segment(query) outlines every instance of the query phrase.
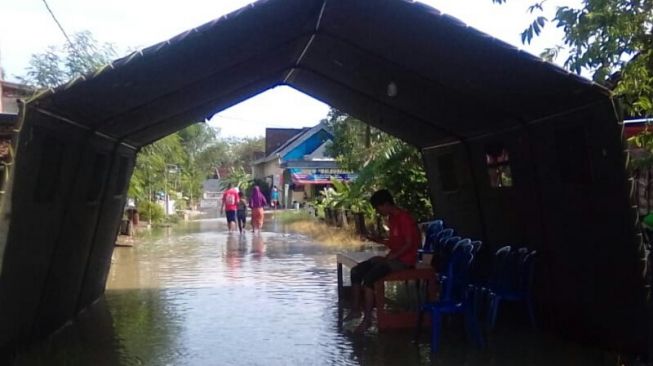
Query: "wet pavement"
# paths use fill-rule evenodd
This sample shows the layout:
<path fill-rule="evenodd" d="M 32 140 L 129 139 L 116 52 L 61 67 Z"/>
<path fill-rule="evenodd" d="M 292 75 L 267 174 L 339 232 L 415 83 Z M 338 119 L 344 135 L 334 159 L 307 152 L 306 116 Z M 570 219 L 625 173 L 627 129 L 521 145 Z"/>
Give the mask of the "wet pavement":
<path fill-rule="evenodd" d="M 71 325 L 19 356 L 14 365 L 432 365 L 618 365 L 616 356 L 608 352 L 583 347 L 525 329 L 498 329 L 489 340 L 489 350 L 477 350 L 466 342 L 455 321 L 445 329 L 441 353 L 431 359 L 425 331 L 420 344 L 413 343 L 413 331 L 380 333 L 373 330 L 364 336 L 352 336 L 349 331 L 355 324 L 340 326 L 337 296 L 335 252 L 359 248 L 345 244 L 336 246 L 317 243 L 304 235 L 287 232 L 284 226 L 269 218 L 261 234 L 227 234 L 222 220 L 200 220 L 172 229 L 154 230 L 132 248 L 116 248 L 105 296 Z"/>

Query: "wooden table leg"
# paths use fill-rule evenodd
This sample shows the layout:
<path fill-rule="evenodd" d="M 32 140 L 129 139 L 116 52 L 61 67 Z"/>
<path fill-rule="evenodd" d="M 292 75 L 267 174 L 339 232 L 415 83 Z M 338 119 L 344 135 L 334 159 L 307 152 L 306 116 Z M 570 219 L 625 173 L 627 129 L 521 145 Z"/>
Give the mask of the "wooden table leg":
<path fill-rule="evenodd" d="M 341 302 L 344 296 L 343 291 L 343 272 L 342 263 L 338 262 L 337 265 L 337 286 L 338 298 L 339 302 Z"/>
<path fill-rule="evenodd" d="M 376 308 L 377 326 L 379 330 L 384 330 L 387 326 L 385 307 L 385 282 L 381 279 L 375 282 L 374 286 L 375 304 Z"/>
<path fill-rule="evenodd" d="M 427 285 L 427 298 L 424 300 L 427 301 L 432 302 L 436 300 L 438 296 L 439 288 L 439 282 L 435 279 L 437 278 L 432 278 L 428 280 Z"/>

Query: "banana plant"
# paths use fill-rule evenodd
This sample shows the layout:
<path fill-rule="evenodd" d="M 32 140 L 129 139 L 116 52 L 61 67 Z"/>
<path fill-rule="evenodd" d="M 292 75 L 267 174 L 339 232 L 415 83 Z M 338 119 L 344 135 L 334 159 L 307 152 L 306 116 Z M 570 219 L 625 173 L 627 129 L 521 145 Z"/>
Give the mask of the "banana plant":
<path fill-rule="evenodd" d="M 336 202 L 334 205 L 335 208 L 341 208 L 350 210 L 356 213 L 364 213 L 367 217 L 372 217 L 374 213 L 370 203 L 369 202 L 369 187 L 362 182 L 357 182 L 357 181 L 349 183 L 343 182 L 332 178 L 332 184 L 335 190 L 336 194 L 334 198 Z"/>

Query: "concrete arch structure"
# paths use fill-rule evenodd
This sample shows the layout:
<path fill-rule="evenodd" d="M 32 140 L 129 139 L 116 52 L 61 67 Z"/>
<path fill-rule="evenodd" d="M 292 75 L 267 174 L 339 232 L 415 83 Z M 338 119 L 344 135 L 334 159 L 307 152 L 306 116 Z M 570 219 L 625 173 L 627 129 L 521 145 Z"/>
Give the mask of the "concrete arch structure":
<path fill-rule="evenodd" d="M 501 42 L 427 6 L 403 0 L 264 0 L 116 61 L 96 73 L 30 99 L 23 109 L 12 178 L 3 200 L 0 293 L 0 347 L 7 349 L 21 342 L 51 333 L 102 295 L 128 183 L 139 148 L 272 87 L 286 84 L 359 118 L 422 149 L 434 198 L 435 213 L 463 235 L 483 239 L 491 250 L 506 244 L 530 246 L 541 253 L 537 282 L 540 316 L 553 328 L 583 339 L 616 348 L 641 351 L 646 347 L 646 310 L 641 241 L 637 235 L 635 212 L 631 209 L 621 129 L 609 91 Z M 509 154 L 510 187 L 493 187 L 489 174 L 488 159 L 498 152 Z"/>

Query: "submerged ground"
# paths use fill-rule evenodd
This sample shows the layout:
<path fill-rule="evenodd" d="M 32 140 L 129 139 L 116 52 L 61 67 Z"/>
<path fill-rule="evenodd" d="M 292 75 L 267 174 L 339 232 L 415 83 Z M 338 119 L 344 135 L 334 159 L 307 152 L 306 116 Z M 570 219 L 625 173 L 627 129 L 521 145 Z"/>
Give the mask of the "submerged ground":
<path fill-rule="evenodd" d="M 226 233 L 223 220 L 200 220 L 172 229 L 155 230 L 130 248 L 116 248 L 105 297 L 75 321 L 46 341 L 32 346 L 17 358 L 15 365 L 403 365 L 618 365 L 618 358 L 611 353 L 577 345 L 550 335 L 538 334 L 526 327 L 503 325 L 489 336 L 489 350 L 477 350 L 467 343 L 455 320 L 445 329 L 441 354 L 430 357 L 426 333 L 416 345 L 411 331 L 378 334 L 374 329 L 364 336 L 352 336 L 348 330 L 356 324 L 340 324 L 336 287 L 336 270 L 335 253 L 344 250 L 361 250 L 360 244 L 346 243 L 339 245 L 320 243 L 304 235 L 290 232 L 279 220 L 269 217 L 261 235 L 248 232 L 243 236 Z"/>

